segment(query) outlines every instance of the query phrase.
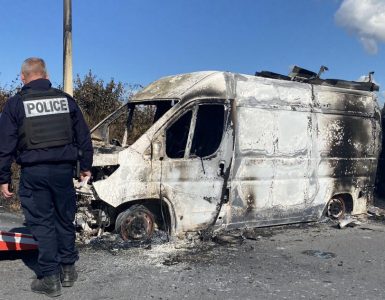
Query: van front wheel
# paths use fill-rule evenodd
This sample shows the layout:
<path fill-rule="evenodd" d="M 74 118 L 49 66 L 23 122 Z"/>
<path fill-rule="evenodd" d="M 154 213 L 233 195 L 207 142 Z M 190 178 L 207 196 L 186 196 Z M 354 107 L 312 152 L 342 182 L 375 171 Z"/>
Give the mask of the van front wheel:
<path fill-rule="evenodd" d="M 116 220 L 115 227 L 115 231 L 120 234 L 124 241 L 132 240 L 148 240 L 152 237 L 155 227 L 155 220 L 154 216 L 145 206 L 141 205 L 135 205 L 124 211 L 119 214 Z"/>
<path fill-rule="evenodd" d="M 327 214 L 329 218 L 335 219 L 339 219 L 343 217 L 345 215 L 346 211 L 345 203 L 343 198 L 341 197 L 333 197 L 329 202 L 327 208 Z"/>

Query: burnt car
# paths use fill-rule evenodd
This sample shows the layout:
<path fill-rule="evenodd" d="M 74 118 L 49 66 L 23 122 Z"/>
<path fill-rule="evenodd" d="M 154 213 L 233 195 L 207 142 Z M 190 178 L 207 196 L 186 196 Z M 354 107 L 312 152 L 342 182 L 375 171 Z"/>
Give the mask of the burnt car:
<path fill-rule="evenodd" d="M 183 236 L 187 232 L 257 226 L 266 226 L 319 220 L 324 214 L 337 219 L 346 213 L 361 214 L 366 212 L 367 204 L 372 202 L 378 157 L 381 149 L 381 116 L 375 91 L 379 88 L 371 82 L 359 82 L 331 79 L 321 79 L 318 74 L 296 67 L 291 75 L 286 76 L 269 72 L 258 72 L 256 76 L 214 71 L 198 72 L 166 77 L 152 83 L 134 96 L 130 101 L 101 122 L 92 130 L 95 149 L 93 172 L 94 180 L 90 188 L 78 190 L 82 197 L 76 222 L 85 229 L 100 230 L 107 227 L 117 230 L 124 239 L 149 239 L 156 228 L 168 231 L 171 236 Z M 127 138 L 132 127 L 136 110 L 142 111 L 151 107 L 150 127 L 129 143 Z M 123 115 L 121 140 L 110 139 L 111 127 Z"/>

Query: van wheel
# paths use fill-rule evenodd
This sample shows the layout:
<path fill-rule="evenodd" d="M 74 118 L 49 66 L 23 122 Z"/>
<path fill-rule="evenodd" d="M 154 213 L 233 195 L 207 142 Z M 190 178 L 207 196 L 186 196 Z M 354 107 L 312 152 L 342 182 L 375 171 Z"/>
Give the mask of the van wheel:
<path fill-rule="evenodd" d="M 339 219 L 343 217 L 345 215 L 346 211 L 345 203 L 342 197 L 335 197 L 330 200 L 327 207 L 327 216 L 333 219 Z"/>
<path fill-rule="evenodd" d="M 115 231 L 120 234 L 124 241 L 132 240 L 148 240 L 152 237 L 155 227 L 155 220 L 154 216 L 145 206 L 141 205 L 135 205 L 124 211 L 119 214 L 116 220 L 115 227 Z"/>

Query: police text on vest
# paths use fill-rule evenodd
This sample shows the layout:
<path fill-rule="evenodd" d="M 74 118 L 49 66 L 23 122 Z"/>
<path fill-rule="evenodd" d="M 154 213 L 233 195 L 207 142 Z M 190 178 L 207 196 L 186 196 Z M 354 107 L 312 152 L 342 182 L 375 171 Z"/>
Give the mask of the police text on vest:
<path fill-rule="evenodd" d="M 41 99 L 25 101 L 23 102 L 24 106 L 25 113 L 27 118 L 54 114 L 69 113 L 68 99 L 63 97 L 64 98 L 57 98 Z"/>

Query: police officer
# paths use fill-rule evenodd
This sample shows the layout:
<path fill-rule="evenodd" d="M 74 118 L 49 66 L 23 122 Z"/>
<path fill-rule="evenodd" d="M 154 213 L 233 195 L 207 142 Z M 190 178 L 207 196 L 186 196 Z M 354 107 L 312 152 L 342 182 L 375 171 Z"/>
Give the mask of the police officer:
<path fill-rule="evenodd" d="M 78 253 L 75 246 L 75 229 L 73 224 L 76 208 L 76 201 L 73 183 L 73 167 L 80 158 L 80 179 L 91 176 L 91 169 L 93 152 L 90 133 L 79 108 L 71 96 L 51 87 L 44 60 L 38 58 L 29 58 L 22 63 L 21 78 L 24 85 L 20 92 L 6 101 L 0 120 L 0 180 L 1 194 L 6 198 L 10 198 L 14 194 L 10 191 L 11 173 L 10 169 L 13 157 L 21 167 L 19 194 L 27 225 L 39 245 L 38 264 L 41 272 L 31 284 L 32 291 L 53 297 L 61 295 L 61 286 L 68 287 L 73 285 L 78 276 L 74 265 L 78 258 Z M 82 157 L 77 156 L 81 150 Z"/>

